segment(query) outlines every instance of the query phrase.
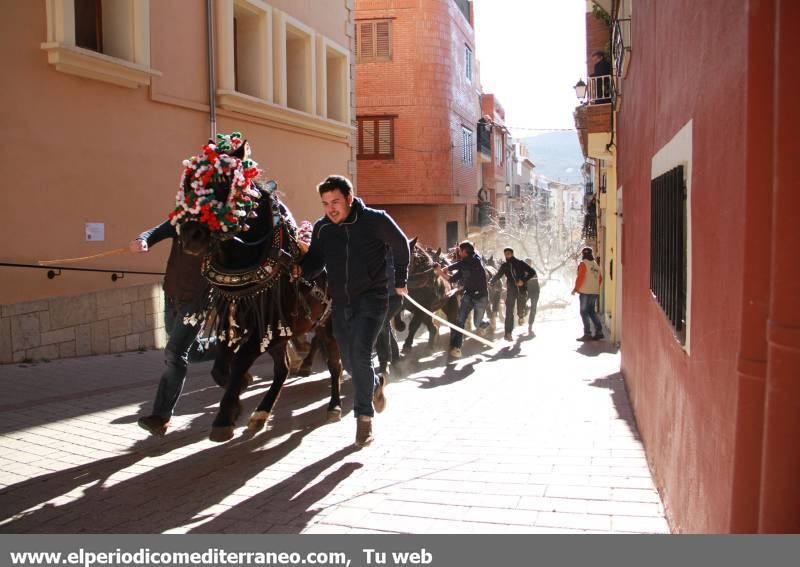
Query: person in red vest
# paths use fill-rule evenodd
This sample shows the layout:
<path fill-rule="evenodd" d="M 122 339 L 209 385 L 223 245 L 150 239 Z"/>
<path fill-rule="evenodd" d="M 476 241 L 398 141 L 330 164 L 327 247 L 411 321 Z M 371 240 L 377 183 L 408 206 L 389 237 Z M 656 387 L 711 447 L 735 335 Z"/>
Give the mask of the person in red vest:
<path fill-rule="evenodd" d="M 601 269 L 594 258 L 592 248 L 584 247 L 581 252 L 582 258 L 578 266 L 576 280 L 572 294 L 578 293 L 580 301 L 580 313 L 584 328 L 583 335 L 576 340 L 580 341 L 599 340 L 604 338 L 602 324 L 596 312 L 596 307 L 599 302 L 599 296 L 602 279 Z M 591 334 L 590 321 L 594 325 L 595 331 L 594 335 Z"/>

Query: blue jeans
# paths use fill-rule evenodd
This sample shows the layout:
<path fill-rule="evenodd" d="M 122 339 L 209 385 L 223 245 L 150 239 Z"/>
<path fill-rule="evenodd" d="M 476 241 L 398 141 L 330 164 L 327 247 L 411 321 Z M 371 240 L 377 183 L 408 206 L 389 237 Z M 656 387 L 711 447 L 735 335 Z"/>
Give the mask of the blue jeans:
<path fill-rule="evenodd" d="M 591 335 L 589 322 L 591 321 L 594 325 L 595 329 L 595 335 L 598 335 L 602 333 L 602 324 L 596 312 L 596 307 L 599 300 L 599 294 L 587 294 L 579 293 L 580 307 L 580 313 L 583 324 L 584 331 L 584 335 Z"/>
<path fill-rule="evenodd" d="M 488 296 L 485 295 L 479 298 L 474 298 L 468 294 L 463 294 L 461 300 L 456 325 L 463 328 L 471 310 L 473 310 L 473 323 L 475 328 L 480 329 L 488 327 L 489 323 L 484 318 L 488 303 Z M 451 329 L 450 348 L 461 348 L 463 341 L 463 333 Z"/>
<path fill-rule="evenodd" d="M 169 338 L 164 352 L 166 369 L 161 377 L 153 407 L 152 414 L 168 419 L 171 417 L 180 395 L 184 384 L 188 366 L 189 351 L 194 343 L 200 329 L 199 324 L 193 326 L 182 323 L 184 316 L 192 313 L 197 305 L 181 302 L 175 302 L 169 298 L 165 299 L 165 325 Z"/>
<path fill-rule="evenodd" d="M 369 291 L 360 295 L 350 305 L 333 305 L 333 333 L 341 352 L 344 365 L 352 377 L 355 391 L 354 414 L 356 418 L 361 415 L 374 416 L 374 410 L 372 402 L 374 390 L 380 384 L 372 365 L 372 355 L 377 337 L 383 326 L 388 308 L 388 297 L 386 292 Z"/>

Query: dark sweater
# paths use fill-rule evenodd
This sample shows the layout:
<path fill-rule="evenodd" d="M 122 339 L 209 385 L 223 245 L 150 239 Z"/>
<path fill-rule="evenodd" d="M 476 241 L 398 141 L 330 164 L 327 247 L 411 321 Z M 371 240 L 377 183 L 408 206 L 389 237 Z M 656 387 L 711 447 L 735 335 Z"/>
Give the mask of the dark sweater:
<path fill-rule="evenodd" d="M 476 299 L 487 295 L 488 293 L 485 268 L 482 259 L 476 252 L 466 258 L 448 266 L 448 271 L 452 274 L 449 279 L 453 282 L 461 281 L 464 286 L 464 292 Z"/>
<path fill-rule="evenodd" d="M 359 198 L 355 198 L 349 215 L 341 224 L 335 224 L 326 217 L 320 218 L 314 225 L 310 247 L 301 264 L 304 277 L 311 278 L 325 268 L 328 274 L 329 290 L 336 304 L 348 305 L 364 292 L 379 291 L 385 294 L 387 290 L 386 262 L 387 246 L 391 249 L 395 268 L 394 287 L 406 286 L 410 254 L 406 236 L 394 221 L 386 212 L 366 207 Z"/>
<path fill-rule="evenodd" d="M 510 291 L 516 289 L 516 281 L 519 280 L 526 282 L 536 275 L 535 269 L 516 257 L 512 257 L 511 259 L 504 262 L 500 267 L 496 275 L 491 279 L 491 283 L 495 282 L 505 275 L 507 279 L 507 290 Z"/>
<path fill-rule="evenodd" d="M 147 243 L 148 249 L 159 242 L 167 238 L 172 238 L 172 244 L 165 272 L 163 288 L 166 294 L 174 301 L 184 303 L 193 303 L 203 298 L 208 288 L 208 283 L 201 273 L 201 266 L 204 256 L 195 256 L 185 253 L 180 245 L 175 228 L 169 221 L 165 221 L 159 225 L 140 234 L 138 239 L 143 240 Z"/>

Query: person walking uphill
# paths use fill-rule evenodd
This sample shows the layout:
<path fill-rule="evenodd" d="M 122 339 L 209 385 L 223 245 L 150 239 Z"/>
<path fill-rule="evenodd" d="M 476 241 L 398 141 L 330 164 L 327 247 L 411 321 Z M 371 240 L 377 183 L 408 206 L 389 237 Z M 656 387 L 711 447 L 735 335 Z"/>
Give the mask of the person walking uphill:
<path fill-rule="evenodd" d="M 163 286 L 165 294 L 165 324 L 168 340 L 164 353 L 166 369 L 161 376 L 151 414 L 138 419 L 138 425 L 153 435 L 161 436 L 165 434 L 173 412 L 181 393 L 186 377 L 190 351 L 200 330 L 199 324 L 189 325 L 184 323 L 184 316 L 196 312 L 208 289 L 208 285 L 201 273 L 202 256 L 195 256 L 185 253 L 182 249 L 174 226 L 168 220 L 143 233 L 129 243 L 129 248 L 135 252 L 147 252 L 154 245 L 167 238 L 172 238 L 172 245 L 167 264 Z"/>
<path fill-rule="evenodd" d="M 577 276 L 572 294 L 578 293 L 580 302 L 580 313 L 583 324 L 583 335 L 576 340 L 580 341 L 597 340 L 603 339 L 602 324 L 596 312 L 602 280 L 600 268 L 594 259 L 592 249 L 586 246 L 582 251 L 582 260 L 578 265 Z M 590 322 L 594 324 L 595 334 L 591 335 Z"/>
<path fill-rule="evenodd" d="M 505 248 L 504 253 L 506 260 L 500 267 L 496 275 L 491 278 L 490 283 L 494 283 L 505 275 L 507 279 L 505 324 L 505 340 L 512 340 L 512 333 L 514 326 L 514 319 L 515 305 L 519 319 L 523 321 L 525 307 L 527 302 L 526 285 L 527 281 L 536 275 L 535 270 L 514 256 L 514 251 L 510 248 Z"/>
<path fill-rule="evenodd" d="M 375 411 L 382 412 L 387 402 L 383 390 L 385 381 L 376 376 L 372 364 L 372 354 L 378 334 L 383 326 L 388 307 L 386 266 L 387 246 L 391 251 L 395 268 L 394 285 L 397 295 L 407 295 L 406 285 L 410 255 L 407 237 L 386 212 L 366 207 L 362 200 L 354 197 L 352 183 L 345 177 L 332 175 L 316 186 L 326 215 L 315 223 L 308 252 L 299 265 L 294 265 L 292 271 L 293 277 L 311 278 L 325 268 L 328 274 L 329 290 L 333 300 L 333 332 L 341 350 L 344 364 L 353 379 L 355 394 L 354 413 L 357 421 L 356 445 L 363 447 L 373 442 L 372 421 Z"/>
<path fill-rule="evenodd" d="M 436 267 L 437 274 L 448 279 L 452 282 L 462 281 L 464 289 L 460 304 L 456 325 L 463 328 L 470 313 L 474 308 L 473 323 L 478 333 L 483 332 L 489 327 L 489 323 L 484 317 L 488 302 L 488 292 L 485 268 L 483 261 L 470 241 L 464 240 L 458 246 L 459 261 L 445 268 Z M 463 343 L 463 333 L 452 330 L 450 336 L 450 359 L 456 359 L 461 357 L 461 347 Z"/>

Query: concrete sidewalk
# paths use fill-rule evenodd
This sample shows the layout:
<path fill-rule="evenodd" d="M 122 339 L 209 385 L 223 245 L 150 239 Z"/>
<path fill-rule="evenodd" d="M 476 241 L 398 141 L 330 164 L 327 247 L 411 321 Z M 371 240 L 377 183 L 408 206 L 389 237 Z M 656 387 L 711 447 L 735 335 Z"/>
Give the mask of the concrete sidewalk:
<path fill-rule="evenodd" d="M 404 364 L 408 377 L 392 376 L 386 411 L 375 419 L 376 442 L 365 450 L 355 450 L 350 380 L 343 385 L 345 415 L 340 423 L 324 424 L 329 385 L 327 371 L 288 380 L 267 431 L 253 437 L 243 436 L 241 428 L 232 442 L 219 445 L 206 440 L 221 392 L 208 377 L 211 363 L 193 364 L 169 434 L 163 438 L 151 438 L 134 423 L 138 415 L 148 413 L 163 364 L 160 351 L 55 361 L 45 364 L 0 366 L 0 380 L 5 394 L 0 415 L 0 532 L 69 533 L 182 533 L 186 532 L 273 533 L 477 533 L 670 532 L 653 483 L 619 370 L 619 355 L 604 342 L 580 344 L 574 340 L 581 330 L 576 311 L 543 313 L 534 337 L 516 333 L 514 344 L 498 340 L 496 349 L 481 348 L 468 339 L 463 360 L 445 366 L 446 336 L 438 339 L 439 351 L 427 356 L 421 338 Z M 260 379 L 246 392 L 244 405 L 250 412 L 269 385 L 269 378 Z M 272 362 L 266 355 L 256 363 L 254 374 L 270 377 Z"/>

